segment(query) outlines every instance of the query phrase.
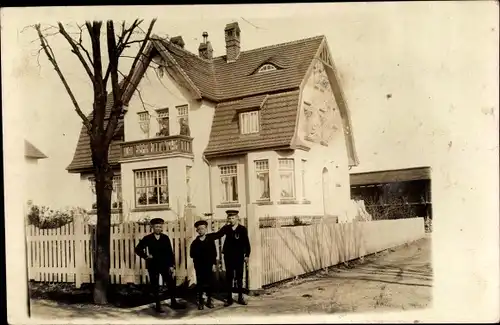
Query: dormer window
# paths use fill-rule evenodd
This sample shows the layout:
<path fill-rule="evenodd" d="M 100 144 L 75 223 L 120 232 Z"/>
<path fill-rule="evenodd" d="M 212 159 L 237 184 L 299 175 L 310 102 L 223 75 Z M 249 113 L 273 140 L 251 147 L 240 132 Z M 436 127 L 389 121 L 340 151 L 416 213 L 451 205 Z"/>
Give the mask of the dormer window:
<path fill-rule="evenodd" d="M 259 111 L 250 111 L 248 112 L 243 112 L 239 114 L 240 120 L 240 128 L 241 134 L 247 134 L 258 133 L 260 130 L 259 115 Z"/>
<path fill-rule="evenodd" d="M 277 69 L 274 65 L 270 64 L 265 64 L 259 68 L 258 73 L 267 72 L 277 70 Z"/>

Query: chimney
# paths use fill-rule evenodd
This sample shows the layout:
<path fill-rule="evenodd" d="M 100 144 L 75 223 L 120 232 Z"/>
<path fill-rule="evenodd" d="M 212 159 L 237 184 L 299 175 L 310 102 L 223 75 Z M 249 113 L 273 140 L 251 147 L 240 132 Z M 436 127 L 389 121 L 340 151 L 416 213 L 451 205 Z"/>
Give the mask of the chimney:
<path fill-rule="evenodd" d="M 185 43 L 184 42 L 182 36 L 175 36 L 170 39 L 171 43 L 172 43 L 182 48 L 184 48 Z"/>
<path fill-rule="evenodd" d="M 232 62 L 236 61 L 239 56 L 240 52 L 240 29 L 238 23 L 234 22 L 226 25 L 225 30 L 226 54 L 226 58 L 227 62 Z"/>
<path fill-rule="evenodd" d="M 213 57 L 213 49 L 210 42 L 208 40 L 208 34 L 207 32 L 203 32 L 202 37 L 203 35 L 203 41 L 199 46 L 199 56 L 202 58 L 211 60 Z"/>

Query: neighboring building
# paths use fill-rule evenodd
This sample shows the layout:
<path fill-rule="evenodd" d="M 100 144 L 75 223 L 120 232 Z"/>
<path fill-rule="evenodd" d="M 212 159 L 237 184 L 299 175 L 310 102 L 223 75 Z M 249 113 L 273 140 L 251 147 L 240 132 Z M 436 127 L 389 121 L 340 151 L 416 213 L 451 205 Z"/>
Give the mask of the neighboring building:
<path fill-rule="evenodd" d="M 398 218 L 412 216 L 432 218 L 431 181 L 431 171 L 430 167 L 417 167 L 414 168 L 357 173 L 351 173 L 350 178 L 352 199 L 357 200 L 364 200 L 367 211 L 371 214 L 374 219 L 382 215 L 387 215 L 391 218 Z"/>
<path fill-rule="evenodd" d="M 25 194 L 26 202 L 30 201 L 36 203 L 40 201 L 40 188 L 36 185 L 40 184 L 40 172 L 38 168 L 38 164 L 40 159 L 44 159 L 49 158 L 32 144 L 28 141 L 24 139 L 24 147 L 25 167 L 24 171 L 25 183 Z"/>
<path fill-rule="evenodd" d="M 225 218 L 224 209 L 238 208 L 242 217 L 246 217 L 246 204 L 253 203 L 261 204 L 264 215 L 273 216 L 310 215 L 337 215 L 340 221 L 345 220 L 350 201 L 349 166 L 358 165 L 349 113 L 329 49 L 326 38 L 321 36 L 240 52 L 241 32 L 237 23 L 231 23 L 225 27 L 226 55 L 213 58 L 213 50 L 206 32 L 197 56 L 186 50 L 181 36 L 168 40 L 154 37 L 145 49 L 144 60 L 133 73 L 133 86 L 124 92 L 123 99 L 127 109 L 110 150 L 110 160 L 116 172 L 116 190 L 113 201 L 123 201 L 123 210 L 115 211 L 123 214 L 125 220 L 135 220 L 147 217 L 175 218 L 186 205 L 193 206 L 198 214 L 212 212 L 218 218 Z M 72 173 L 80 173 L 82 195 L 89 206 L 95 201 L 89 181 L 92 166 L 88 135 L 83 127 L 73 160 L 67 170 Z M 140 90 L 140 97 L 134 90 L 137 85 Z"/>

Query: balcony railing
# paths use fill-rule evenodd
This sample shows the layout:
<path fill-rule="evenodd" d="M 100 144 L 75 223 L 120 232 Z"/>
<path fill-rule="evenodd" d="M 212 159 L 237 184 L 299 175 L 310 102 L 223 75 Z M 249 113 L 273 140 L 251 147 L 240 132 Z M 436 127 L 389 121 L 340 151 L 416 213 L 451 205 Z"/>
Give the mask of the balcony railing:
<path fill-rule="evenodd" d="M 125 142 L 121 144 L 121 152 L 122 158 L 132 158 L 139 157 L 160 155 L 176 153 L 183 153 L 192 154 L 192 138 L 187 136 L 179 135 L 173 135 L 175 136 L 160 137 L 135 141 Z"/>

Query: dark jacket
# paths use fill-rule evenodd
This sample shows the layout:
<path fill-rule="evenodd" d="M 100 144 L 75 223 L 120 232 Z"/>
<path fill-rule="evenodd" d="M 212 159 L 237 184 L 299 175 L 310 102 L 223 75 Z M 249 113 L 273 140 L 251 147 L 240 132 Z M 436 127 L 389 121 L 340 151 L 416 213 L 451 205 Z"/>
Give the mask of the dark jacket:
<path fill-rule="evenodd" d="M 210 267 L 216 264 L 217 256 L 216 246 L 214 241 L 214 237 L 207 234 L 203 241 L 198 237 L 191 243 L 190 248 L 190 256 L 193 260 L 195 268 L 203 267 L 205 266 Z"/>
<path fill-rule="evenodd" d="M 238 225 L 234 231 L 231 225 L 224 225 L 220 230 L 215 233 L 211 234 L 214 238 L 218 239 L 224 236 L 226 237 L 224 243 L 222 253 L 227 257 L 249 257 L 251 252 L 250 241 L 249 242 L 248 232 L 246 227 L 242 225 Z"/>
<path fill-rule="evenodd" d="M 160 238 L 157 240 L 152 232 L 151 234 L 144 236 L 139 242 L 135 248 L 135 253 L 142 258 L 145 259 L 147 258 L 146 248 L 148 248 L 149 253 L 153 258 L 149 260 L 146 260 L 146 268 L 165 268 L 174 267 L 175 263 L 174 255 L 170 240 L 168 236 L 164 234 L 160 234 Z"/>

